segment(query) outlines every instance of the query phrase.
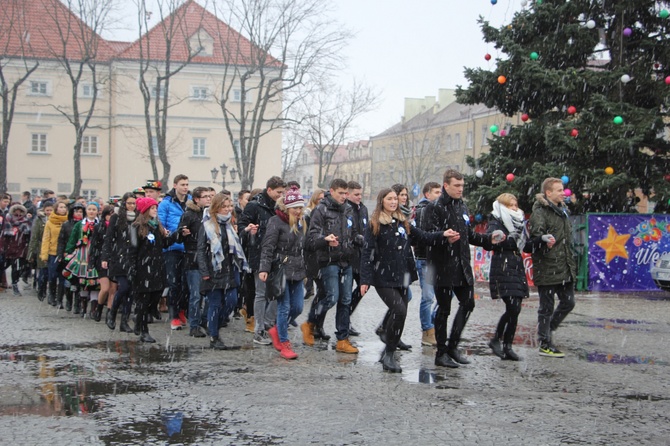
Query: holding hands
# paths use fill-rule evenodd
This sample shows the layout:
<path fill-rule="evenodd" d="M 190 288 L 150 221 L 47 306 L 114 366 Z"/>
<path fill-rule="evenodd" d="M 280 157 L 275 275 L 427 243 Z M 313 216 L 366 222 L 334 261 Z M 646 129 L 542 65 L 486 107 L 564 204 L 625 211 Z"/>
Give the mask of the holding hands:
<path fill-rule="evenodd" d="M 541 236 L 542 241 L 545 242 L 550 249 L 555 245 L 556 241 L 553 235 L 549 234 L 546 234 Z"/>

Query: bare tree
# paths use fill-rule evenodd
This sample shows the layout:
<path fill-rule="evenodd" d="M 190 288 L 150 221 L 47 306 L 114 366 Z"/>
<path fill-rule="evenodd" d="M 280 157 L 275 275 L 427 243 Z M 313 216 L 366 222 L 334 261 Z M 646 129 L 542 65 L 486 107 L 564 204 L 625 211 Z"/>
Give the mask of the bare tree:
<path fill-rule="evenodd" d="M 305 138 L 304 133 L 299 125 L 293 125 L 289 124 L 284 128 L 282 144 L 282 168 L 281 177 L 286 178 L 290 174 L 294 172 L 298 158 L 304 144 Z"/>
<path fill-rule="evenodd" d="M 371 88 L 355 81 L 350 91 L 331 85 L 323 86 L 319 92 L 303 99 L 302 117 L 306 141 L 314 146 L 318 167 L 318 174 L 317 183 L 319 187 L 325 187 L 325 181 L 336 152 L 350 140 L 356 138 L 354 124 L 356 119 L 375 108 L 378 102 L 378 93 Z"/>
<path fill-rule="evenodd" d="M 43 40 L 46 44 L 51 57 L 60 64 L 69 80 L 72 88 L 69 105 L 51 104 L 74 128 L 75 140 L 73 149 L 74 171 L 74 180 L 71 198 L 79 196 L 82 183 L 81 162 L 81 150 L 84 134 L 90 128 L 101 87 L 108 81 L 107 74 L 108 60 L 112 53 L 101 34 L 110 23 L 115 5 L 113 0 L 102 1 L 94 0 L 51 0 L 45 2 L 44 33 L 54 29 L 58 39 L 54 41 L 43 34 Z M 80 105 L 80 86 L 85 82 L 90 83 L 90 87 L 86 105 Z"/>
<path fill-rule="evenodd" d="M 168 184 L 171 168 L 167 138 L 167 121 L 170 108 L 180 103 L 182 99 L 170 95 L 170 80 L 186 67 L 201 51 L 199 36 L 195 34 L 199 28 L 206 10 L 190 0 L 155 0 L 149 3 L 158 10 L 160 22 L 155 29 L 150 32 L 148 22 L 153 12 L 148 10 L 146 0 L 136 0 L 139 36 L 138 44 L 139 58 L 139 87 L 143 98 L 148 157 L 150 161 L 153 178 L 159 178 L 156 156 L 160 160 L 162 168 L 161 180 L 164 190 Z M 193 16 L 189 9 L 193 5 L 197 18 L 194 22 L 187 19 Z"/>
<path fill-rule="evenodd" d="M 437 156 L 444 143 L 445 136 L 443 130 L 430 130 L 430 123 L 423 128 L 404 131 L 394 138 L 395 144 L 390 146 L 396 160 L 395 166 L 400 167 L 391 171 L 391 181 L 404 184 L 410 189 L 414 183 L 422 185 L 429 180 L 433 180 L 440 171 L 435 161 Z"/>
<path fill-rule="evenodd" d="M 243 188 L 252 188 L 255 176 L 256 158 L 261 138 L 286 124 L 290 119 L 290 111 L 302 98 L 303 94 L 309 94 L 308 81 L 325 77 L 330 71 L 338 69 L 340 62 L 339 53 L 351 35 L 328 15 L 333 3 L 327 0 L 218 0 L 215 4 L 216 14 L 239 33 L 222 26 L 217 36 L 222 49 L 225 66 L 218 98 L 229 140 L 234 149 L 235 161 Z"/>
<path fill-rule="evenodd" d="M 0 22 L 4 23 L 0 30 L 0 47 L 2 52 L 0 56 L 0 99 L 2 103 L 2 132 L 0 136 L 0 191 L 7 191 L 7 161 L 9 137 L 14 115 L 17 94 L 21 86 L 39 66 L 39 62 L 35 60 L 30 60 L 30 34 L 26 25 L 23 0 L 5 0 L 0 11 L 1 17 Z"/>

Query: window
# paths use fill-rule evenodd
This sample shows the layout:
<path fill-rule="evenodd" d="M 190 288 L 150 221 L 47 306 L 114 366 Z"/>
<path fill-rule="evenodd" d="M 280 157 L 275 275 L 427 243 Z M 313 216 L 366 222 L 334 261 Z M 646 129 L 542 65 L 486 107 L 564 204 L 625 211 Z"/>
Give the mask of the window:
<path fill-rule="evenodd" d="M 473 131 L 469 130 L 468 129 L 466 136 L 466 148 L 471 149 L 473 146 Z"/>
<path fill-rule="evenodd" d="M 31 134 L 31 153 L 47 153 L 47 134 Z"/>
<path fill-rule="evenodd" d="M 57 183 L 57 192 L 60 193 L 70 194 L 72 188 L 72 184 L 70 183 Z"/>
<path fill-rule="evenodd" d="M 195 157 L 204 157 L 206 154 L 206 138 L 193 138 L 193 150 L 192 155 Z"/>
<path fill-rule="evenodd" d="M 85 201 L 90 201 L 97 197 L 97 191 L 92 189 L 85 189 L 81 190 L 81 196 L 85 198 L 87 200 Z"/>
<path fill-rule="evenodd" d="M 30 94 L 40 96 L 49 96 L 49 83 L 46 81 L 42 81 L 36 80 L 30 82 Z"/>
<path fill-rule="evenodd" d="M 236 102 L 240 102 L 242 97 L 242 90 L 240 89 L 234 89 L 233 92 L 233 101 Z M 246 103 L 251 103 L 251 93 L 247 90 L 245 93 L 245 99 Z"/>
<path fill-rule="evenodd" d="M 88 83 L 84 83 L 81 87 L 81 97 L 84 98 L 93 98 L 94 94 L 94 88 L 93 84 Z"/>
<path fill-rule="evenodd" d="M 84 155 L 98 155 L 98 140 L 97 136 L 83 136 L 82 141 L 81 153 Z"/>
<path fill-rule="evenodd" d="M 156 85 L 155 87 L 154 85 L 151 90 L 151 97 L 153 98 L 157 98 L 158 96 L 157 91 L 158 93 Z M 160 99 L 165 98 L 166 93 L 164 85 L 161 85 L 160 90 Z"/>
<path fill-rule="evenodd" d="M 238 157 L 241 158 L 240 149 L 240 141 L 236 139 L 233 142 L 233 148 L 235 155 L 236 153 Z M 305 162 L 307 162 L 306 160 Z"/>
<path fill-rule="evenodd" d="M 154 136 L 152 138 L 152 154 L 153 156 L 157 156 L 159 155 L 159 151 L 157 138 L 158 137 Z"/>
<path fill-rule="evenodd" d="M 458 133 L 454 135 L 454 143 L 453 150 L 458 151 L 456 150 L 460 150 L 460 133 Z"/>
<path fill-rule="evenodd" d="M 192 91 L 191 98 L 193 100 L 199 100 L 203 101 L 205 100 L 209 100 L 209 89 L 206 87 L 192 87 Z"/>
<path fill-rule="evenodd" d="M 388 159 L 391 160 L 395 159 L 395 147 L 394 145 L 390 145 L 389 147 L 388 154 Z"/>
<path fill-rule="evenodd" d="M 445 148 L 447 152 L 451 151 L 452 149 L 452 139 L 451 135 L 447 135 L 445 143 Z"/>
<path fill-rule="evenodd" d="M 439 154 L 441 146 L 441 140 L 439 136 L 436 136 L 434 140 L 434 152 L 435 154 Z"/>
<path fill-rule="evenodd" d="M 488 145 L 488 140 L 489 134 L 488 136 L 489 128 L 485 125 L 483 125 L 481 131 L 482 129 L 482 146 Z"/>
<path fill-rule="evenodd" d="M 31 192 L 32 196 L 40 196 L 40 197 L 44 195 L 44 191 L 48 189 L 45 188 L 31 188 Z"/>

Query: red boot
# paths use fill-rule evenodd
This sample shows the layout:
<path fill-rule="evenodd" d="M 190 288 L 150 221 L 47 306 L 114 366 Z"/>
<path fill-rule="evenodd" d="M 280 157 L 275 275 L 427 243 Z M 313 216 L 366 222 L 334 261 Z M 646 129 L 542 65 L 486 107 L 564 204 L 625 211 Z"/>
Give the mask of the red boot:
<path fill-rule="evenodd" d="M 299 356 L 292 349 L 292 347 L 290 341 L 288 341 L 281 343 L 282 350 L 281 348 L 280 352 L 280 356 L 285 359 L 292 360 L 290 359 L 295 359 Z"/>
<path fill-rule="evenodd" d="M 282 350 L 282 344 L 280 341 L 277 328 L 276 325 L 267 331 L 267 332 L 271 339 L 273 345 L 276 350 L 281 352 Z"/>

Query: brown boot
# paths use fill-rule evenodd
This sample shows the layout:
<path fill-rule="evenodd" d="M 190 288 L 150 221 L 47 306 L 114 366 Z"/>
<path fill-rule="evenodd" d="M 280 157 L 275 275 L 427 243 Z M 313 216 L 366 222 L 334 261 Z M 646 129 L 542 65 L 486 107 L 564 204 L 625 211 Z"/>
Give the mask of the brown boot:
<path fill-rule="evenodd" d="M 306 321 L 301 325 L 301 329 L 303 336 L 303 343 L 309 346 L 313 346 L 315 341 L 314 338 L 314 332 L 315 324 Z"/>
<path fill-rule="evenodd" d="M 253 333 L 255 332 L 254 327 L 255 329 L 255 320 L 254 316 L 251 317 L 246 319 L 245 333 L 246 332 Z"/>
<path fill-rule="evenodd" d="M 433 328 L 428 330 L 423 331 L 422 340 L 422 345 L 429 346 L 433 346 L 433 347 L 437 345 L 437 342 L 435 336 L 435 329 Z"/>
<path fill-rule="evenodd" d="M 347 339 L 339 340 L 338 341 L 336 345 L 336 351 L 339 352 L 351 354 L 356 354 L 360 351 L 359 350 L 351 344 L 348 338 Z"/>

